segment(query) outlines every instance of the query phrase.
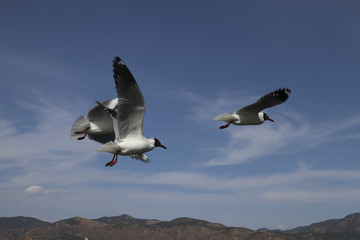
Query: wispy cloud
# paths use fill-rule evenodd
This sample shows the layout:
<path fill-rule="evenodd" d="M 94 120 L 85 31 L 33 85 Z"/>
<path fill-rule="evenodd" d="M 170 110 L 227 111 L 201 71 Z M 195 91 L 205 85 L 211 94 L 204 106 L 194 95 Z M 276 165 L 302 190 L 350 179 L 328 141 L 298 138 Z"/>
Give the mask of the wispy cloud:
<path fill-rule="evenodd" d="M 340 188 L 333 188 L 330 192 L 327 188 L 326 190 L 319 189 L 310 191 L 308 190 L 299 190 L 277 191 L 270 191 L 263 194 L 264 199 L 270 202 L 284 202 L 288 203 L 290 202 L 294 204 L 297 203 L 318 203 L 325 202 L 329 203 L 334 202 L 343 202 L 341 203 L 350 202 L 355 202 L 359 201 L 360 197 L 360 188 L 348 188 L 344 189 Z"/>
<path fill-rule="evenodd" d="M 79 114 L 60 106 L 55 105 L 38 94 L 37 98 L 17 103 L 17 111 L 23 112 L 24 118 L 18 120 L 28 127 L 24 129 L 17 122 L 8 120 L 7 116 L 4 112 L 0 112 L 0 139 L 2 143 L 2 151 L 0 151 L 1 167 L 17 167 L 24 166 L 33 167 L 37 165 L 50 165 L 56 161 L 59 164 L 74 164 L 80 161 L 91 158 L 94 154 L 95 144 L 90 141 L 86 144 L 76 144 L 70 139 L 69 134 L 73 122 Z"/>
<path fill-rule="evenodd" d="M 275 189 L 279 188 L 283 189 L 287 189 L 300 183 L 305 184 L 318 182 L 319 184 L 325 181 L 329 183 L 341 181 L 360 181 L 360 170 L 319 170 L 305 169 L 301 167 L 297 170 L 289 173 L 278 173 L 267 176 L 237 177 L 229 177 L 218 175 L 212 175 L 193 172 L 164 172 L 152 174 L 147 174 L 135 173 L 131 174 L 124 172 L 115 177 L 114 176 L 108 177 L 104 176 L 101 178 L 105 181 L 125 182 L 131 184 L 154 185 L 166 185 L 184 188 L 215 192 L 219 191 L 223 192 L 226 191 L 235 193 L 251 189 Z"/>
<path fill-rule="evenodd" d="M 223 130 L 229 137 L 228 142 L 216 149 L 215 157 L 200 165 L 206 167 L 241 164 L 265 156 L 286 153 L 305 151 L 316 147 L 322 144 L 329 142 L 351 140 L 360 138 L 359 128 L 360 124 L 360 115 L 351 116 L 346 119 L 336 120 L 331 120 L 319 122 L 311 122 L 304 116 L 293 110 L 281 105 L 275 112 L 277 113 L 275 124 L 266 124 L 254 126 L 233 126 L 228 129 Z M 240 107 L 234 103 L 245 102 L 246 105 L 257 99 L 254 96 L 248 97 L 224 92 L 211 99 L 206 98 L 198 94 L 183 92 L 187 100 L 193 102 L 193 107 L 189 117 L 204 124 L 218 114 L 226 111 L 231 112 Z"/>
<path fill-rule="evenodd" d="M 249 104 L 256 100 L 256 96 L 247 96 L 244 94 L 238 93 L 234 93 L 222 91 L 218 92 L 214 97 L 210 99 L 205 97 L 200 94 L 184 90 L 176 93 L 181 95 L 180 99 L 184 99 L 187 101 L 191 102 L 190 114 L 188 116 L 189 119 L 199 122 L 203 124 L 211 120 L 219 114 L 224 112 L 228 112 L 230 113 L 240 108 L 239 103 Z"/>
<path fill-rule="evenodd" d="M 34 75 L 35 76 L 42 76 L 42 78 L 36 77 L 32 77 L 32 83 L 39 81 L 42 82 L 49 81 L 49 79 L 54 80 L 61 82 L 65 82 L 72 85 L 77 84 L 73 76 L 66 74 L 67 71 L 54 60 L 53 62 L 46 61 L 46 60 L 14 51 L 8 51 L 8 49 L 1 49 L 3 54 L 0 57 L 0 64 L 10 69 L 16 69 L 15 73 L 17 74 L 21 73 L 18 81 L 21 82 L 24 76 Z M 45 80 L 39 80 L 43 78 Z M 27 81 L 29 79 L 24 79 Z"/>
<path fill-rule="evenodd" d="M 51 195 L 53 195 L 59 197 L 70 193 L 70 191 L 62 189 L 45 189 L 44 187 L 36 185 L 32 185 L 28 187 L 24 190 L 24 192 L 25 194 L 31 196 Z"/>
<path fill-rule="evenodd" d="M 265 156 L 271 154 L 279 154 L 284 153 L 299 152 L 311 149 L 328 142 L 332 142 L 341 141 L 359 138 L 360 134 L 351 131 L 357 131 L 360 124 L 360 116 L 355 117 L 341 121 L 331 121 L 322 123 L 312 124 L 305 122 L 296 121 L 295 119 L 284 119 L 279 126 L 275 127 L 267 125 L 264 126 L 250 127 L 239 129 L 232 129 L 228 132 L 230 139 L 225 147 L 217 149 L 219 156 L 203 164 L 206 166 L 229 165 L 243 163 L 261 156 Z"/>
<path fill-rule="evenodd" d="M 64 106 L 55 104 L 44 97 L 38 95 L 37 100 L 18 102 L 19 107 L 34 116 L 31 127 L 23 130 L 1 110 L 0 115 L 0 139 L 3 149 L 0 153 L 1 171 L 9 169 L 15 172 L 6 176 L 0 184 L 0 193 L 2 202 L 11 207 L 22 204 L 20 210 L 25 211 L 32 205 L 42 210 L 44 206 L 56 205 L 65 210 L 68 218 L 75 214 L 85 216 L 89 214 L 96 217 L 113 213 L 113 208 L 109 206 L 115 202 L 121 202 L 121 207 L 117 208 L 117 213 L 135 214 L 140 217 L 172 216 L 177 217 L 185 214 L 189 216 L 196 211 L 202 216 L 201 206 L 213 209 L 220 205 L 229 207 L 226 211 L 231 212 L 240 205 L 246 207 L 262 204 L 277 204 L 320 203 L 327 197 L 334 202 L 351 202 L 360 199 L 356 185 L 360 183 L 360 170 L 311 169 L 305 165 L 300 165 L 297 170 L 265 174 L 258 173 L 247 176 L 240 176 L 218 172 L 208 168 L 173 171 L 126 169 L 117 166 L 113 168 L 95 168 L 87 163 L 95 157 L 96 143 L 87 140 L 75 142 L 68 137 L 71 126 L 80 113 Z M 330 141 L 340 141 L 348 139 L 356 139 L 360 134 L 353 130 L 359 126 L 359 117 L 339 122 L 328 121 L 315 126 L 302 116 L 280 112 L 277 118 L 279 125 L 267 125 L 232 128 L 222 132 L 229 138 L 223 146 L 213 150 L 218 157 L 204 164 L 208 166 L 242 163 L 265 155 L 290 153 L 310 149 Z M 351 199 L 336 197 L 351 192 Z M 219 98 L 216 113 L 224 104 Z M 94 210 L 92 206 L 99 202 L 103 205 Z M 55 214 L 62 217 L 63 212 Z M 59 201 L 60 196 L 66 201 Z M 74 207 L 68 206 L 69 201 Z"/>

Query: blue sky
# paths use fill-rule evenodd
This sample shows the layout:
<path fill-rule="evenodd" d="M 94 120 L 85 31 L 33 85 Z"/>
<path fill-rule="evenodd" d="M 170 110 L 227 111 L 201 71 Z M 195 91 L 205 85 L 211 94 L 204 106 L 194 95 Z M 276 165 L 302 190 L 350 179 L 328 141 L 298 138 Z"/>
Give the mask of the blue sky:
<path fill-rule="evenodd" d="M 119 215 L 126 213 L 138 218 L 152 218 L 167 220 L 185 216 L 254 229 L 263 227 L 284 229 L 332 218 L 340 218 L 359 210 L 360 194 L 360 110 L 358 105 L 360 48 L 360 18 L 358 1 L 278 1 L 127 1 L 5 1 L 0 8 L 0 143 L 0 216 L 31 216 L 51 222 L 75 216 L 90 218 Z M 112 168 L 104 168 L 105 163 L 111 160 L 111 154 L 94 152 L 100 144 L 88 140 L 74 141 L 68 136 L 73 122 L 95 105 L 95 101 L 113 98 L 116 94 L 112 74 L 112 58 L 119 55 L 131 70 L 139 85 L 147 102 L 144 129 L 146 137 L 158 137 L 168 150 L 158 148 L 147 154 L 152 161 L 149 165 L 124 157 Z M 233 111 L 255 101 L 263 95 L 282 87 L 291 88 L 292 94 L 286 103 L 266 111 L 275 123 L 267 122 L 259 126 L 232 126 L 224 130 L 217 129 L 223 123 L 211 120 L 218 114 Z"/>

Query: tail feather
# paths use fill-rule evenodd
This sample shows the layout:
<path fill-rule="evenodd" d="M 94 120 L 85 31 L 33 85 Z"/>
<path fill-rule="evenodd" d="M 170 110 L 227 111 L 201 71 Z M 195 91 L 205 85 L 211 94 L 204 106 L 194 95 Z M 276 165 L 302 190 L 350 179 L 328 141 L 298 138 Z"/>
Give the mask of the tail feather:
<path fill-rule="evenodd" d="M 224 121 L 229 122 L 234 121 L 234 116 L 232 114 L 226 113 L 222 113 L 224 114 L 221 114 L 215 117 L 213 120 L 222 121 Z"/>
<path fill-rule="evenodd" d="M 84 116 L 80 116 L 75 122 L 72 127 L 70 135 L 71 138 L 76 140 L 77 139 L 82 136 L 84 136 L 85 132 L 83 133 L 78 133 L 88 129 L 86 128 L 90 128 L 90 124 L 89 120 L 85 117 Z"/>
<path fill-rule="evenodd" d="M 110 141 L 102 145 L 98 148 L 97 148 L 96 152 L 107 152 L 115 154 L 119 149 L 119 146 L 112 141 Z"/>

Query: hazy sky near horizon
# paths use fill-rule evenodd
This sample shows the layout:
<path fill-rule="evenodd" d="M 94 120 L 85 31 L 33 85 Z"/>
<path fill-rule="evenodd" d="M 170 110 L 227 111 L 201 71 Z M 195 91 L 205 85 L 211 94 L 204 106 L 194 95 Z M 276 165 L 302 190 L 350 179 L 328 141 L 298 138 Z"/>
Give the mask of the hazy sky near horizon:
<path fill-rule="evenodd" d="M 167 220 L 185 216 L 254 229 L 265 227 L 285 229 L 331 218 L 340 218 L 359 210 L 360 194 L 360 110 L 359 106 L 360 74 L 360 1 L 287 1 L 283 0 L 227 1 L 20 1 L 2 1 L 0 12 L 0 216 L 31 216 L 51 222 L 75 216 L 90 218 L 128 214 L 134 217 Z M 142 90 L 147 106 L 144 124 L 145 137 L 158 137 L 168 150 L 157 148 L 147 154 L 151 161 L 149 165 L 123 156 L 113 168 L 104 168 L 105 163 L 111 160 L 112 154 L 95 152 L 99 144 L 90 140 L 74 141 L 69 136 L 71 126 L 80 115 L 85 115 L 98 99 L 102 101 L 116 97 L 112 71 L 112 59 L 119 55 L 130 69 Z M 233 111 L 255 101 L 265 94 L 283 87 L 291 88 L 292 94 L 286 103 L 266 111 L 275 123 L 268 122 L 258 126 L 231 126 L 223 131 L 217 128 L 224 123 L 212 120 L 217 114 Z"/>

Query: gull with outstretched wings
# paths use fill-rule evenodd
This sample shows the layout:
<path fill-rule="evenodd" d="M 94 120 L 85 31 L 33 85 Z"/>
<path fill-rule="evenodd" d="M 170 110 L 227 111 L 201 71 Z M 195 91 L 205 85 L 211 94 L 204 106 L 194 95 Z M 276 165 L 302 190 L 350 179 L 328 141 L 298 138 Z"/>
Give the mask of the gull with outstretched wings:
<path fill-rule="evenodd" d="M 263 123 L 267 120 L 274 122 L 266 113 L 262 112 L 262 110 L 268 108 L 273 107 L 282 103 L 286 101 L 290 95 L 291 90 L 287 88 L 283 88 L 270 93 L 265 95 L 258 100 L 254 103 L 237 110 L 233 114 L 226 113 L 220 114 L 212 120 L 224 121 L 228 123 L 218 128 L 222 129 L 227 128 L 230 124 L 239 125 L 258 125 Z"/>

